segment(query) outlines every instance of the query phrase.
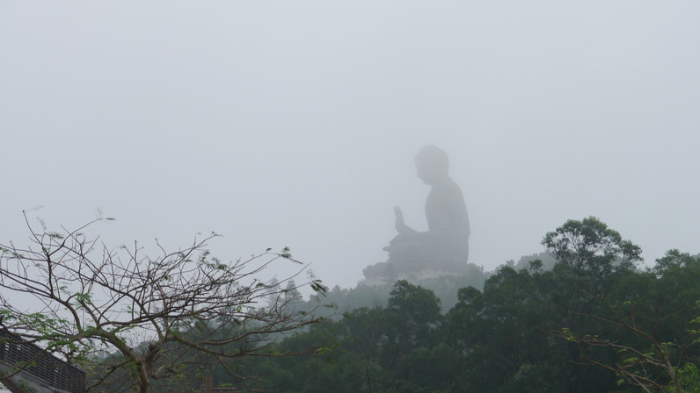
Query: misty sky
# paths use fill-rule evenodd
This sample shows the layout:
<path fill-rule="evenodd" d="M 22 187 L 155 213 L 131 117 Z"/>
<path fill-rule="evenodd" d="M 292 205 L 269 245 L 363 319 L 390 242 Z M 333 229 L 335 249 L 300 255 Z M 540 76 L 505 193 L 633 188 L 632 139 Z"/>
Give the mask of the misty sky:
<path fill-rule="evenodd" d="M 0 242 L 28 243 L 21 210 L 44 206 L 30 215 L 43 217 L 51 228 L 74 227 L 94 218 L 98 209 L 118 220 L 91 229 L 112 246 L 137 240 L 150 245 L 156 237 L 170 248 L 189 244 L 197 232 L 217 231 L 225 236 L 211 244 L 215 254 L 225 261 L 286 245 L 328 285 L 355 286 L 365 266 L 387 259 L 382 247 L 394 236 L 393 206 L 401 205 L 408 225 L 425 230 L 424 203 L 429 188 L 416 177 L 413 156 L 424 144 L 435 144 L 450 154 L 452 178 L 463 188 L 471 220 L 471 262 L 490 270 L 510 259 L 542 251 L 541 237 L 567 220 L 594 215 L 643 248 L 647 265 L 671 248 L 698 254 L 700 139 L 700 1 L 251 1 L 53 2 L 0 0 Z"/>

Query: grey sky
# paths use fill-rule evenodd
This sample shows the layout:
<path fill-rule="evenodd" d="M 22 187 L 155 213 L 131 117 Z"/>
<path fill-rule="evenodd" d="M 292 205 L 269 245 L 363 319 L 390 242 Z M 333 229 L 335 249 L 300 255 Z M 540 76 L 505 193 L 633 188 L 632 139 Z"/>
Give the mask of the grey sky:
<path fill-rule="evenodd" d="M 426 143 L 440 146 L 450 155 L 452 177 L 464 190 L 472 224 L 471 262 L 490 269 L 510 259 L 541 251 L 541 237 L 568 219 L 594 215 L 642 247 L 648 264 L 672 247 L 697 254 L 700 217 L 699 159 L 700 103 L 700 3 L 647 1 L 389 1 L 49 2 L 0 0 L 0 111 L 2 199 L 0 205 L 0 241 L 26 239 L 21 210 L 43 205 L 36 213 L 53 227 L 78 225 L 93 217 L 98 207 L 117 222 L 94 228 L 110 244 L 158 239 L 170 246 L 189 243 L 194 233 L 214 230 L 225 235 L 212 245 L 216 255 L 229 260 L 274 247 L 290 246 L 295 257 L 311 263 L 316 275 L 329 285 L 355 286 L 363 267 L 387 259 L 381 248 L 394 236 L 392 206 L 401 205 L 409 225 L 426 228 L 422 207 L 429 188 L 416 178 L 412 157 Z"/>

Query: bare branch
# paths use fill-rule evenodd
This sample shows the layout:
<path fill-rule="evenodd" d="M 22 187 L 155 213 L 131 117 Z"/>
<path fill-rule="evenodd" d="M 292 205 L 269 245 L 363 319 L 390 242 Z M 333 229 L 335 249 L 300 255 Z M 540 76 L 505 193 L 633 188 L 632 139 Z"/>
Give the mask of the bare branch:
<path fill-rule="evenodd" d="M 156 242 L 160 255 L 155 258 L 143 257 L 139 245 L 111 250 L 104 245 L 98 248 L 98 238 L 90 240 L 82 233 L 93 225 L 106 219 L 98 218 L 73 231 L 49 232 L 42 222 L 42 230 L 35 230 L 25 216 L 32 246 L 25 249 L 0 244 L 0 287 L 23 296 L 30 296 L 44 305 L 40 310 L 26 311 L 14 307 L 10 299 L 0 297 L 3 316 L 0 326 L 44 347 L 49 351 L 69 354 L 77 363 L 86 364 L 95 360 L 94 354 L 117 350 L 122 359 L 97 378 L 93 387 L 103 383 L 116 373 L 127 372 L 136 384 L 137 392 L 147 393 L 152 380 L 177 375 L 181 366 L 191 361 L 193 352 L 201 354 L 200 361 L 206 362 L 248 356 L 282 356 L 291 355 L 270 352 L 271 335 L 284 333 L 318 322 L 311 309 L 301 314 L 290 307 L 291 299 L 286 297 L 287 291 L 298 288 L 295 284 L 284 288 L 306 268 L 302 264 L 298 272 L 281 279 L 262 280 L 258 277 L 276 263 L 297 263 L 285 248 L 281 253 L 266 252 L 247 259 L 224 264 L 206 251 L 207 243 L 219 235 L 214 234 L 195 240 L 189 247 L 170 253 Z M 325 288 L 315 280 L 305 284 L 318 292 Z"/>

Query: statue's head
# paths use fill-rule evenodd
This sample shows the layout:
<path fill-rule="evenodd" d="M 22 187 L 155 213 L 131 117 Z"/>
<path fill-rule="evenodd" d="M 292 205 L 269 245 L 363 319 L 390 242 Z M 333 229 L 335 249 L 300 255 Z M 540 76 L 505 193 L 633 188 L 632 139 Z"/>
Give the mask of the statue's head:
<path fill-rule="evenodd" d="M 443 180 L 448 177 L 449 166 L 449 162 L 447 154 L 439 148 L 433 145 L 425 145 L 418 153 L 415 159 L 418 175 L 426 184 L 436 184 L 438 181 Z"/>

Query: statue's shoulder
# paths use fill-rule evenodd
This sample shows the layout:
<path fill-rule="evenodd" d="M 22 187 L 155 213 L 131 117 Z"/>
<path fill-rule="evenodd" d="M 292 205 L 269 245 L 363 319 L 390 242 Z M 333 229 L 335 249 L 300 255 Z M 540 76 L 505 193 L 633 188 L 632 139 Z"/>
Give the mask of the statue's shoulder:
<path fill-rule="evenodd" d="M 449 178 L 439 186 L 439 192 L 448 195 L 462 198 L 462 193 L 461 189 L 458 184 L 454 182 L 451 178 Z"/>

